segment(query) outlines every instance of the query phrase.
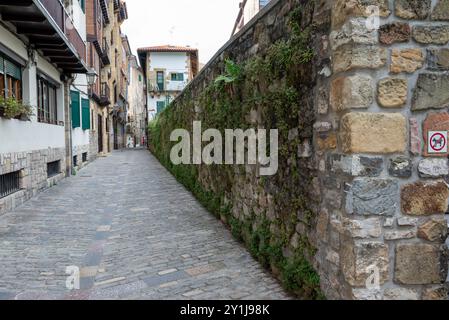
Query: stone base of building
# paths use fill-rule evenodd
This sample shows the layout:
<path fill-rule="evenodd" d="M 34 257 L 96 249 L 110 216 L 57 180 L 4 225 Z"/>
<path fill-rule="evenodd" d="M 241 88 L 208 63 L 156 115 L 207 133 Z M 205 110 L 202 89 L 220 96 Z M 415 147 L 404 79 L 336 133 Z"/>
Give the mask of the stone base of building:
<path fill-rule="evenodd" d="M 72 164 L 75 169 L 78 170 L 82 169 L 84 167 L 89 163 L 95 159 L 95 155 L 92 155 L 90 151 L 90 145 L 84 145 L 80 146 L 77 146 L 73 148 L 73 153 L 72 155 L 75 160 L 75 156 L 76 158 L 76 162 L 73 160 Z"/>
<path fill-rule="evenodd" d="M 12 210 L 23 203 L 44 190 L 55 185 L 65 177 L 64 169 L 65 167 L 65 148 L 50 148 L 46 149 L 24 152 L 0 154 L 0 175 L 3 175 L 15 172 L 19 172 L 19 190 L 7 196 L 0 199 L 0 215 Z M 50 173 L 49 169 L 52 165 L 53 169 Z"/>

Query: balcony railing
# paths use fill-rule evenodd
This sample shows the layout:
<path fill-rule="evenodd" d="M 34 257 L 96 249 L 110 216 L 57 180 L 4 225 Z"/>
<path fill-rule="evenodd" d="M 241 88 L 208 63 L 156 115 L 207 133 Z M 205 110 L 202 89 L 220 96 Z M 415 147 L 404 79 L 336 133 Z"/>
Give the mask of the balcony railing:
<path fill-rule="evenodd" d="M 60 29 L 66 36 L 77 52 L 80 58 L 84 61 L 86 61 L 86 44 L 76 29 L 73 25 L 70 17 L 63 5 L 59 0 L 38 0 L 44 7 L 56 23 Z"/>
<path fill-rule="evenodd" d="M 100 105 L 102 106 L 106 106 L 110 104 L 111 103 L 110 96 L 110 89 L 107 83 L 106 82 L 102 82 L 101 84 L 100 93 Z"/>
<path fill-rule="evenodd" d="M 110 55 L 110 50 L 107 39 L 105 38 L 103 38 L 102 54 L 101 58 L 104 65 L 108 65 L 110 64 L 110 60 L 109 53 Z"/>

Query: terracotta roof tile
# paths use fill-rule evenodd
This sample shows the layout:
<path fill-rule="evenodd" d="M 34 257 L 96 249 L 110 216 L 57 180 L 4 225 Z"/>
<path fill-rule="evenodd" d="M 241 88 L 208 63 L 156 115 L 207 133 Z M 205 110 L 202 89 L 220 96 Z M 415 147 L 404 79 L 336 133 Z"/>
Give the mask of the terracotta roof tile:
<path fill-rule="evenodd" d="M 165 45 L 163 46 L 157 46 L 140 48 L 139 47 L 138 52 L 196 52 L 199 50 L 198 49 L 190 47 L 189 47 Z"/>

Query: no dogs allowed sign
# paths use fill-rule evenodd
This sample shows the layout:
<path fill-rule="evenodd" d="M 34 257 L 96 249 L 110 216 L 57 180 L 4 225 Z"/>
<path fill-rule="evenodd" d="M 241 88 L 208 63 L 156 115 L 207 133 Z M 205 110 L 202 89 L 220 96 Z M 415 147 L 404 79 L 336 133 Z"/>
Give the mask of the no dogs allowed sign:
<path fill-rule="evenodd" d="M 446 131 L 429 131 L 428 134 L 428 153 L 431 154 L 443 154 L 448 152 L 448 132 Z"/>

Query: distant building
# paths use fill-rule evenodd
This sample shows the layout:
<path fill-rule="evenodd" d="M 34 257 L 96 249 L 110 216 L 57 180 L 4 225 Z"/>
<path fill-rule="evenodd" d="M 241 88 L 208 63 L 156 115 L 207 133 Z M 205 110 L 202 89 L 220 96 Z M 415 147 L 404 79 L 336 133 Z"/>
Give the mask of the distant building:
<path fill-rule="evenodd" d="M 146 78 L 148 102 L 147 103 L 149 114 L 149 119 L 152 119 L 156 114 L 160 112 L 172 101 L 173 101 L 186 86 L 198 73 L 199 69 L 198 50 L 190 47 L 168 46 L 162 46 L 142 48 L 138 49 L 139 59 Z"/>
<path fill-rule="evenodd" d="M 233 35 L 240 31 L 254 16 L 270 2 L 270 0 L 244 0 L 239 4 L 240 10 L 238 16 L 236 20 L 232 34 Z"/>

